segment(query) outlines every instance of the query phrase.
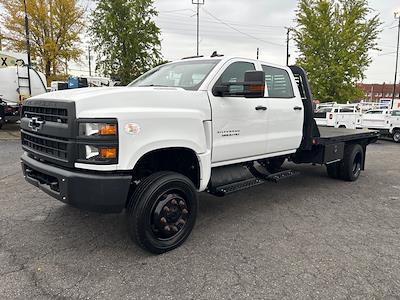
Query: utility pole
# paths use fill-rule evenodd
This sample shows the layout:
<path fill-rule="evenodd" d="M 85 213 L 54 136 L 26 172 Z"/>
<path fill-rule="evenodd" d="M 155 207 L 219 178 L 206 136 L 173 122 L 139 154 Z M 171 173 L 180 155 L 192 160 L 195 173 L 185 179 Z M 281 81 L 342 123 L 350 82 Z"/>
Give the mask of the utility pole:
<path fill-rule="evenodd" d="M 290 32 L 291 28 L 287 28 L 287 46 L 286 61 L 286 65 L 289 66 L 289 61 L 290 55 L 289 51 L 290 37 Z"/>
<path fill-rule="evenodd" d="M 91 54 L 90 50 L 91 52 L 90 46 L 88 46 L 88 57 L 89 71 L 89 76 L 91 76 Z"/>
<path fill-rule="evenodd" d="M 26 0 L 24 0 L 25 21 L 25 29 L 26 39 L 27 57 L 27 64 L 28 62 L 27 69 L 28 82 L 29 92 L 29 96 L 31 96 L 31 87 L 30 72 L 31 64 L 30 45 L 29 31 L 28 16 L 27 11 Z"/>
<path fill-rule="evenodd" d="M 396 12 L 395 13 L 395 19 L 398 19 L 399 21 L 398 25 L 397 44 L 396 60 L 395 69 L 394 81 L 393 88 L 392 107 L 393 108 L 394 106 L 396 90 L 397 78 L 398 67 L 399 55 L 400 34 L 400 11 Z"/>
<path fill-rule="evenodd" d="M 259 48 L 257 48 L 257 61 L 259 58 Z"/>
<path fill-rule="evenodd" d="M 200 5 L 204 5 L 205 4 L 205 0 L 192 0 L 192 4 L 195 4 L 197 7 L 197 14 L 196 12 L 197 18 L 197 50 L 196 55 L 199 56 L 199 45 L 200 39 L 199 41 L 200 25 L 200 18 L 199 20 L 200 14 Z"/>

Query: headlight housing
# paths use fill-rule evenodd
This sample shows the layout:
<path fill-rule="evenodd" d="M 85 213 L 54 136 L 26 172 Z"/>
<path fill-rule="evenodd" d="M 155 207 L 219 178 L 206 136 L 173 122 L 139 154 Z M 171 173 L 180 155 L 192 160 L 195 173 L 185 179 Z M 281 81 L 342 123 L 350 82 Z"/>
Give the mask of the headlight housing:
<path fill-rule="evenodd" d="M 78 122 L 78 136 L 77 141 L 78 145 L 77 162 L 95 164 L 118 164 L 118 158 L 119 143 L 118 136 L 118 124 L 116 119 L 80 119 Z"/>
<path fill-rule="evenodd" d="M 85 123 L 81 122 L 83 123 L 79 123 L 79 136 L 92 136 L 90 137 L 97 136 L 116 136 L 117 134 L 117 124 L 113 123 L 101 123 L 95 122 Z"/>

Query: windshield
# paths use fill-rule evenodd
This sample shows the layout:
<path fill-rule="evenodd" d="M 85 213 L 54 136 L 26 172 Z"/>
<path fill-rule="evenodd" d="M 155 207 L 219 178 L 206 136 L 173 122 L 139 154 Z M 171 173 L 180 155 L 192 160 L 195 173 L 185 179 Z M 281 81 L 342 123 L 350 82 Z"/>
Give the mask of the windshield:
<path fill-rule="evenodd" d="M 165 87 L 179 87 L 188 90 L 197 90 L 208 75 L 220 60 L 200 60 L 196 61 L 185 61 L 163 65 L 149 71 L 128 85 L 128 86 L 133 87 L 160 86 Z"/>

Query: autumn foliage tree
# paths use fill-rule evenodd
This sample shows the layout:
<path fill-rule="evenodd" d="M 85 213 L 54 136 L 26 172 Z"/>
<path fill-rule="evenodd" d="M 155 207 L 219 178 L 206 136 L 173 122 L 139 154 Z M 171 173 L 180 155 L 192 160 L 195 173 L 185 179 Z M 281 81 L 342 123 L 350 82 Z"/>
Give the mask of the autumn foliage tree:
<path fill-rule="evenodd" d="M 95 9 L 92 14 L 90 31 L 92 35 L 92 41 L 97 57 L 96 69 L 104 75 L 118 78 L 122 84 L 126 84 L 161 62 L 160 43 L 160 30 L 156 25 L 153 18 L 158 14 L 153 5 L 153 0 L 97 0 Z"/>
<path fill-rule="evenodd" d="M 73 60 L 78 60 L 82 51 L 80 48 L 80 36 L 81 32 L 84 27 L 84 15 L 85 9 L 78 4 L 79 0 L 26 0 L 27 12 L 29 19 L 29 23 L 31 46 L 31 56 L 37 63 L 37 67 L 44 72 L 49 82 L 57 76 L 66 62 Z M 6 14 L 2 21 L 5 28 L 4 37 L 7 47 L 17 51 L 26 51 L 26 42 L 24 22 L 24 0 L 2 0 L 2 5 L 5 10 Z"/>
<path fill-rule="evenodd" d="M 377 15 L 373 15 L 367 0 L 300 0 L 297 15 L 297 26 L 294 30 L 294 37 L 300 51 L 300 56 L 296 63 L 303 67 L 308 73 L 314 97 L 319 100 L 343 103 L 361 98 L 363 94 L 355 84 L 365 78 L 364 74 L 371 61 L 369 50 L 377 48 L 377 40 L 380 22 Z"/>

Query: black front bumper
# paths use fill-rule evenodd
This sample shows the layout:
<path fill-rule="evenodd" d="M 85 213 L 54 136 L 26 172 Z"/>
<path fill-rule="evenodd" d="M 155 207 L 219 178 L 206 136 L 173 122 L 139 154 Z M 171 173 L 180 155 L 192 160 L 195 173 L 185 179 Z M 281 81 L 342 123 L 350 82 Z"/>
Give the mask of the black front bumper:
<path fill-rule="evenodd" d="M 21 158 L 21 162 L 24 176 L 27 181 L 53 197 L 72 206 L 85 210 L 98 212 L 117 213 L 122 211 L 125 207 L 131 182 L 132 175 L 110 174 L 97 172 L 93 173 L 89 171 L 72 171 L 38 161 L 30 157 L 25 152 Z"/>

